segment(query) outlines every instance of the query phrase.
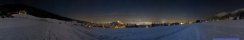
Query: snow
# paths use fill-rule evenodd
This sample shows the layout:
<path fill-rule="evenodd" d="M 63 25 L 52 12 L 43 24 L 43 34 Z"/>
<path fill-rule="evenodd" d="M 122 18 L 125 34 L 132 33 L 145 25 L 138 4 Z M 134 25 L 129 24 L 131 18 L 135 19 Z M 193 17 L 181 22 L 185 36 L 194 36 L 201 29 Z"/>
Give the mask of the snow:
<path fill-rule="evenodd" d="M 59 20 L 46 18 L 40 18 L 28 15 L 15 15 L 15 18 L 0 18 L 0 40 L 212 40 L 216 38 L 239 38 L 242 40 L 244 37 L 244 20 L 230 20 L 214 22 L 201 23 L 195 24 L 190 24 L 174 26 L 159 27 L 147 28 L 124 28 L 120 29 L 104 28 L 84 28 L 83 26 L 75 25 L 71 25 L 74 24 L 78 24 L 75 22 L 67 22 Z"/>
<path fill-rule="evenodd" d="M 230 20 L 226 20 L 228 21 L 211 22 L 205 23 L 194 24 L 184 25 L 173 26 L 163 27 L 144 28 L 133 28 L 117 29 L 110 29 L 108 28 L 106 29 L 96 28 L 93 32 L 98 34 L 95 35 L 104 36 L 104 39 L 102 40 L 115 40 L 113 39 L 120 40 L 213 40 L 215 38 L 244 38 L 244 30 L 243 23 L 244 25 L 244 20 L 234 20 L 236 21 Z"/>
<path fill-rule="evenodd" d="M 74 26 L 64 24 L 60 24 L 49 21 L 45 20 L 47 19 L 38 18 L 34 19 L 30 19 L 19 17 L 15 17 L 17 18 L 8 18 L 0 19 L 0 40 L 97 40 L 95 39 L 94 39 L 90 36 L 84 33 L 81 33 L 83 32 L 76 29 L 78 28 L 74 28 L 78 26 L 72 25 Z"/>

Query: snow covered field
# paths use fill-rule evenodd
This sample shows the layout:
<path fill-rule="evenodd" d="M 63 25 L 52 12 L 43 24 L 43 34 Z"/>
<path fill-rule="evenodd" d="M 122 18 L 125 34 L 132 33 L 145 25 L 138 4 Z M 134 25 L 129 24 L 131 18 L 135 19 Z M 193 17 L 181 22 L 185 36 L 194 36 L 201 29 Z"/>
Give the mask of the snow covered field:
<path fill-rule="evenodd" d="M 51 20 L 53 19 L 49 19 L 35 18 L 35 19 L 28 17 L 19 17 L 15 18 L 8 18 L 0 19 L 0 40 L 97 40 L 84 33 L 80 31 L 76 28 L 74 28 L 78 26 L 74 25 L 68 25 L 71 23 L 66 22 L 66 23 L 61 21 L 57 22 L 55 21 L 54 23 L 54 18 L 52 22 Z"/>
<path fill-rule="evenodd" d="M 244 38 L 244 28 L 243 23 L 244 25 L 244 20 L 237 20 L 233 21 L 223 21 L 215 22 L 203 23 L 195 24 L 183 25 L 175 26 L 161 27 L 145 28 L 133 28 L 117 29 L 102 29 L 98 28 L 95 30 L 92 31 L 98 33 L 97 35 L 102 35 L 108 38 L 103 39 L 105 40 L 114 40 L 112 39 L 121 40 L 212 40 L 216 38 L 235 38 L 240 39 Z M 113 38 L 110 38 L 111 37 Z"/>
<path fill-rule="evenodd" d="M 103 28 L 85 28 L 81 26 L 76 25 L 72 25 L 76 23 L 62 21 L 53 19 L 44 18 L 40 18 L 24 15 L 15 15 L 18 17 L 14 18 L 0 18 L 0 40 L 212 40 L 216 38 L 236 38 L 242 40 L 243 40 L 244 36 L 244 20 L 229 20 L 225 21 L 211 22 L 195 24 L 191 24 L 174 26 L 161 27 L 145 28 L 125 28 L 121 29 Z"/>

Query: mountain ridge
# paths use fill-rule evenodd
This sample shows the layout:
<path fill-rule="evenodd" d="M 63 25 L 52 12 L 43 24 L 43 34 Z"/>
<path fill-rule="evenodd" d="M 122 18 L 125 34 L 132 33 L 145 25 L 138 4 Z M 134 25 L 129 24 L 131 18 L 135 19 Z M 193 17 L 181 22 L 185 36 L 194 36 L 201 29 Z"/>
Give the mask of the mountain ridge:
<path fill-rule="evenodd" d="M 4 13 L 0 13 L 0 17 L 1 16 L 13 17 L 10 15 L 14 14 L 18 14 L 16 13 L 8 13 L 11 12 L 17 12 L 21 10 L 22 10 L 26 11 L 28 15 L 31 15 L 36 17 L 45 18 L 50 18 L 59 20 L 68 21 L 76 21 L 80 23 L 91 23 L 89 22 L 83 21 L 69 18 L 68 17 L 64 17 L 50 12 L 40 9 L 30 6 L 22 4 L 7 4 L 3 5 L 0 5 L 0 11 Z"/>

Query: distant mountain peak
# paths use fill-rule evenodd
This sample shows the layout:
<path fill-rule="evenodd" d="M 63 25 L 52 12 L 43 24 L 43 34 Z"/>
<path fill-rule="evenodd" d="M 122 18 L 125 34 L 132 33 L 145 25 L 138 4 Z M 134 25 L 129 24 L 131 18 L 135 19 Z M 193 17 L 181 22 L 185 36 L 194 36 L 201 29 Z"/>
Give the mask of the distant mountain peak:
<path fill-rule="evenodd" d="M 30 15 L 43 18 L 50 18 L 62 20 L 68 21 L 72 21 L 72 19 L 64 17 L 54 14 L 50 12 L 47 12 L 47 11 L 32 7 L 27 5 L 19 4 L 9 4 L 5 5 L 1 5 L 0 7 L 0 11 L 5 12 L 7 14 L 17 14 L 12 12 L 25 11 L 26 11 L 28 15 Z"/>

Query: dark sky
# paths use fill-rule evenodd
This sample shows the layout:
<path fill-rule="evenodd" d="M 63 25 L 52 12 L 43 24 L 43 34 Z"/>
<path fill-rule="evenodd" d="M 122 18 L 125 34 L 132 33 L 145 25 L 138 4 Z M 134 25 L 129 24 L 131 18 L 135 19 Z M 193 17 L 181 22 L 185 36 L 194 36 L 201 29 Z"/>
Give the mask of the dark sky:
<path fill-rule="evenodd" d="M 49 11 L 49 12 L 53 12 L 53 13 L 68 17 L 73 18 L 84 20 L 97 21 L 112 21 L 116 19 L 117 20 L 133 20 L 142 19 L 140 20 L 146 19 L 155 20 L 159 20 L 171 17 L 182 17 L 191 18 L 195 17 L 199 18 L 207 16 L 214 15 L 219 12 L 228 11 L 232 11 L 236 9 L 244 8 L 244 1 L 238 0 L 7 0 L 5 0 L 0 1 L 1 4 L 16 3 L 26 4 L 32 6 Z"/>

